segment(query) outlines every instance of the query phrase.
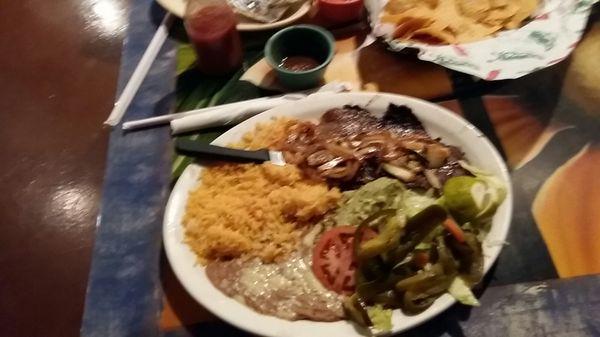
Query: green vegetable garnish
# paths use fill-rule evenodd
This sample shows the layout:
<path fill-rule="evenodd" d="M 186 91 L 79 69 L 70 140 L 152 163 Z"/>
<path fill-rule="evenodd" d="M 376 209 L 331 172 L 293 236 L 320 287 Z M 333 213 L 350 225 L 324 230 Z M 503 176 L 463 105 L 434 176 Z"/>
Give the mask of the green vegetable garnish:
<path fill-rule="evenodd" d="M 445 204 L 451 213 L 458 222 L 463 223 L 467 222 L 476 223 L 486 222 L 495 212 L 506 196 L 506 190 L 503 183 L 496 178 L 479 170 L 473 169 L 475 177 L 467 176 L 454 177 L 448 180 L 443 186 L 444 200 Z"/>
<path fill-rule="evenodd" d="M 357 294 L 353 294 L 353 295 L 344 299 L 343 303 L 343 307 L 345 312 L 347 316 L 357 323 L 363 326 L 370 326 L 373 324 L 369 315 L 367 311 L 367 306 L 361 298 Z"/>
<path fill-rule="evenodd" d="M 378 304 L 367 308 L 367 312 L 375 330 L 382 332 L 390 331 L 392 328 L 392 324 L 391 320 L 392 314 L 392 310 L 388 309 L 384 309 L 382 305 Z"/>
<path fill-rule="evenodd" d="M 392 252 L 393 262 L 398 263 L 404 260 L 409 253 L 431 233 L 446 219 L 447 213 L 445 209 L 439 205 L 433 204 L 423 210 L 416 215 L 408 219 L 408 221 L 404 229 L 404 234 L 396 247 Z"/>
<path fill-rule="evenodd" d="M 406 189 L 401 182 L 388 178 L 381 178 L 367 184 L 355 191 L 346 194 L 334 219 L 338 225 L 358 225 L 354 234 L 355 282 L 355 293 L 344 300 L 344 307 L 348 318 L 376 332 L 386 332 L 392 329 L 391 318 L 393 309 L 400 309 L 406 314 L 418 314 L 432 305 L 439 296 L 447 292 L 463 304 L 475 306 L 480 304 L 469 288 L 481 281 L 483 274 L 483 254 L 481 241 L 493 215 L 506 196 L 506 185 L 497 178 L 465 163 L 460 164 L 474 175 L 450 178 L 442 188 L 442 194 L 435 199 L 433 193 L 424 193 Z"/>
<path fill-rule="evenodd" d="M 390 217 L 386 220 L 385 224 L 379 234 L 374 238 L 360 244 L 357 253 L 357 258 L 360 262 L 386 252 L 397 246 L 405 223 L 405 217 L 395 215 Z"/>
<path fill-rule="evenodd" d="M 465 176 L 450 178 L 444 185 L 443 190 L 446 204 L 450 211 L 457 220 L 462 223 L 476 219 L 483 209 L 483 205 L 486 194 L 486 185 L 477 178 Z M 491 202 L 488 197 L 485 203 Z"/>
<path fill-rule="evenodd" d="M 470 288 L 461 276 L 457 276 L 453 281 L 447 291 L 458 301 L 463 304 L 471 306 L 479 306 L 480 304 L 476 297 L 474 295 Z"/>
<path fill-rule="evenodd" d="M 340 225 L 357 225 L 370 216 L 380 210 L 394 207 L 397 202 L 397 198 L 402 195 L 404 188 L 403 184 L 394 179 L 388 178 L 380 178 L 362 186 L 361 188 L 353 192 L 345 203 L 340 208 L 338 212 L 335 216 L 336 223 Z"/>
<path fill-rule="evenodd" d="M 401 205 L 401 209 L 409 218 L 414 216 L 426 208 L 432 205 L 437 203 L 435 199 L 425 194 L 420 194 L 414 191 L 407 190 L 402 194 Z"/>

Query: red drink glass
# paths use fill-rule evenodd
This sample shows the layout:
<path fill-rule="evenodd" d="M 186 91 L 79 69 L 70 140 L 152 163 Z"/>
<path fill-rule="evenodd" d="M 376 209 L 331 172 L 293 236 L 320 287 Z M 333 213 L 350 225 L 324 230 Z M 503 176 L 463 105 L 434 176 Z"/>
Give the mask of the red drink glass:
<path fill-rule="evenodd" d="M 189 0 L 184 20 L 184 25 L 189 38 L 195 49 L 197 56 L 197 66 L 200 71 L 206 74 L 213 75 L 220 75 L 230 73 L 242 66 L 243 54 L 241 40 L 238 32 L 236 28 L 237 22 L 237 16 L 225 2 Z"/>

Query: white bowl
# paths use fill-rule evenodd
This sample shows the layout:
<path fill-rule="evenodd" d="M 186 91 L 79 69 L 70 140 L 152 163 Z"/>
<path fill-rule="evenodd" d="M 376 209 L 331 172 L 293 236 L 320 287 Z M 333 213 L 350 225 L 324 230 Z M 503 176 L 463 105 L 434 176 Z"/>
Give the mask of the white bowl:
<path fill-rule="evenodd" d="M 305 1 L 300 5 L 290 10 L 292 12 L 278 21 L 271 23 L 263 23 L 254 21 L 238 15 L 240 21 L 237 26 L 238 31 L 254 31 L 267 30 L 287 26 L 303 17 L 311 8 L 311 1 Z M 185 12 L 186 4 L 186 0 L 158 0 L 156 1 L 168 11 L 181 18 L 183 18 Z"/>
<path fill-rule="evenodd" d="M 409 106 L 433 137 L 441 137 L 445 143 L 459 146 L 471 163 L 501 178 L 507 185 L 507 197 L 494 217 L 491 230 L 483 244 L 484 260 L 484 269 L 487 273 L 500 252 L 508 232 L 511 218 L 513 198 L 508 171 L 501 157 L 487 138 L 473 126 L 457 115 L 437 105 L 413 98 L 398 95 L 374 93 L 345 93 L 341 94 L 322 94 L 314 95 L 304 100 L 283 105 L 260 114 L 236 126 L 215 140 L 213 144 L 224 145 L 239 140 L 245 133 L 252 130 L 257 123 L 267 121 L 275 116 L 288 116 L 300 119 L 316 119 L 329 109 L 349 104 L 362 106 L 374 113 L 382 114 L 390 103 Z M 317 322 L 305 320 L 289 321 L 261 314 L 225 295 L 212 285 L 208 279 L 202 266 L 197 264 L 195 255 L 183 241 L 184 233 L 181 221 L 185 211 L 186 202 L 189 192 L 197 187 L 201 166 L 194 164 L 186 168 L 173 189 L 166 208 L 163 231 L 163 237 L 165 250 L 175 274 L 192 297 L 218 317 L 237 327 L 259 335 L 278 337 L 312 337 L 316 336 L 343 337 L 362 336 L 351 323 L 346 321 L 330 322 Z M 406 316 L 396 309 L 393 315 L 393 332 L 403 331 L 422 323 L 440 313 L 452 305 L 455 301 L 450 295 L 446 294 L 436 300 L 432 306 L 420 314 L 413 316 Z"/>

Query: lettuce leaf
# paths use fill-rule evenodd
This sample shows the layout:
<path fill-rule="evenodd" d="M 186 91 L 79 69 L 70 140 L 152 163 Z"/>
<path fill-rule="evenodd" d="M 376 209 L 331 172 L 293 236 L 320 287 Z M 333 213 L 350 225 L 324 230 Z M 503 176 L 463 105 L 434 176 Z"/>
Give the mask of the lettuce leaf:
<path fill-rule="evenodd" d="M 367 312 L 371 321 L 373 324 L 373 328 L 379 332 L 386 332 L 392 330 L 392 324 L 391 320 L 392 314 L 392 309 L 384 309 L 382 305 L 378 304 L 367 308 Z"/>
<path fill-rule="evenodd" d="M 402 197 L 401 202 L 400 209 L 405 213 L 408 218 L 410 218 L 417 214 L 426 208 L 432 205 L 437 203 L 436 199 L 426 194 L 422 194 L 411 190 L 405 190 Z"/>
<path fill-rule="evenodd" d="M 478 300 L 473 293 L 470 288 L 464 280 L 458 275 L 453 281 L 448 289 L 448 291 L 456 300 L 465 305 L 474 306 L 481 306 Z"/>

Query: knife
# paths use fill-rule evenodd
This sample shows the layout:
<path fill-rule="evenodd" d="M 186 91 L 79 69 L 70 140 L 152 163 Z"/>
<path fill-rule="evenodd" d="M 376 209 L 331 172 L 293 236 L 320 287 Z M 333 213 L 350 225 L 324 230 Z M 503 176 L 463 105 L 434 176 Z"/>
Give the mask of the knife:
<path fill-rule="evenodd" d="M 285 159 L 282 152 L 265 149 L 256 150 L 252 151 L 236 149 L 207 144 L 202 142 L 181 138 L 175 140 L 175 147 L 178 154 L 198 158 L 211 160 L 232 162 L 241 163 L 262 163 L 268 161 L 275 165 L 282 166 L 286 164 Z"/>

